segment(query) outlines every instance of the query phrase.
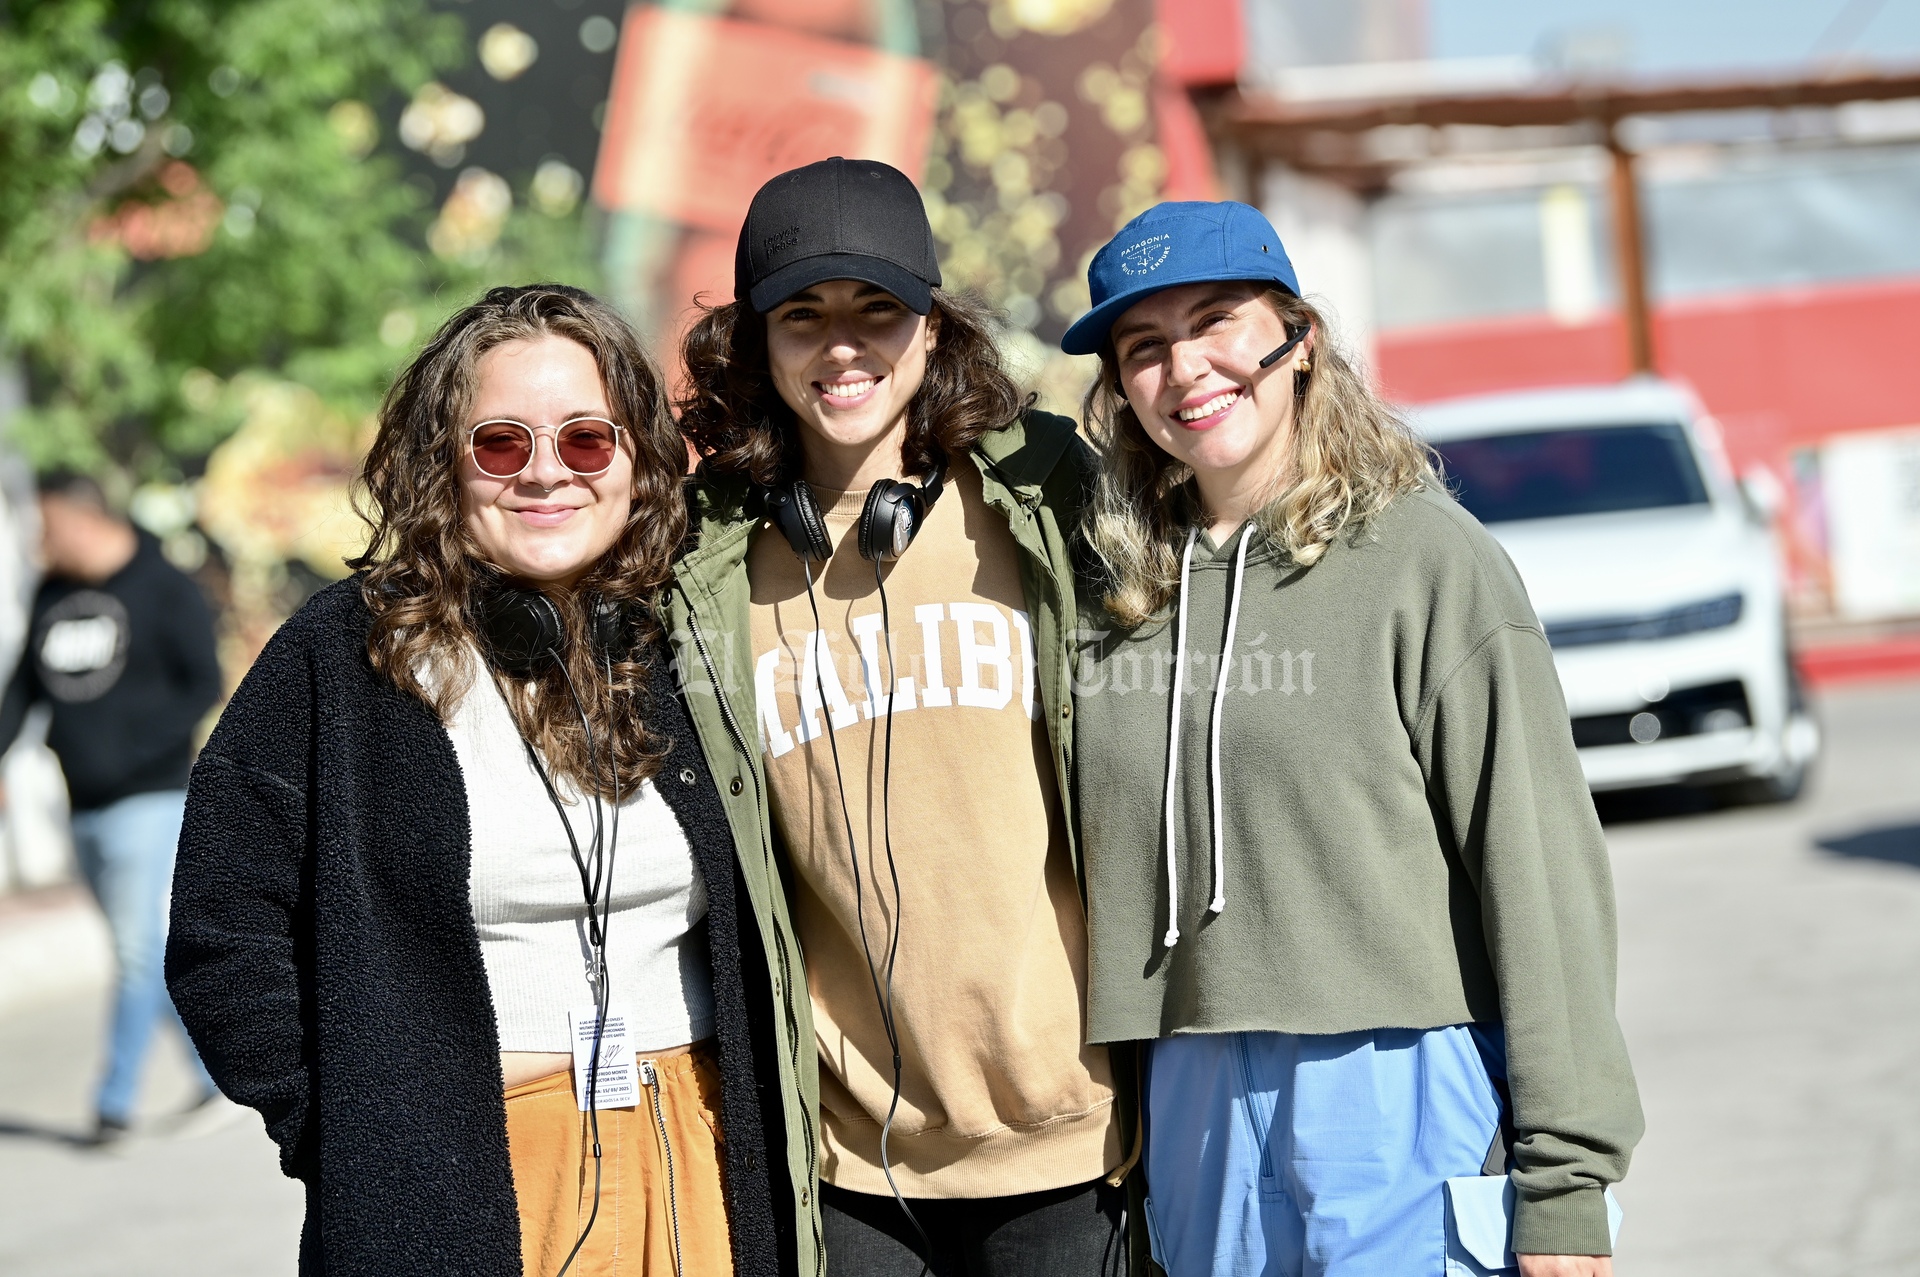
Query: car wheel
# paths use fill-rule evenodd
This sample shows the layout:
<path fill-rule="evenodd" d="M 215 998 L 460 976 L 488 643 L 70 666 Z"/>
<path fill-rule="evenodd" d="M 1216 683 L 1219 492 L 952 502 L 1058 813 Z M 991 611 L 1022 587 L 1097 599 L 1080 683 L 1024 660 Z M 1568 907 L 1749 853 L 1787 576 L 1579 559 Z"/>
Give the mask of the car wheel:
<path fill-rule="evenodd" d="M 1715 787 L 1715 796 L 1723 805 L 1736 806 L 1780 804 L 1795 801 L 1803 791 L 1810 768 L 1809 762 L 1789 765 L 1772 774 L 1726 783 Z"/>
<path fill-rule="evenodd" d="M 1787 670 L 1788 720 L 1781 739 L 1782 764 L 1773 773 L 1715 786 L 1715 797 L 1725 805 L 1759 805 L 1788 803 L 1796 800 L 1802 792 L 1820 748 L 1821 730 L 1807 702 L 1803 683 L 1790 657 Z"/>

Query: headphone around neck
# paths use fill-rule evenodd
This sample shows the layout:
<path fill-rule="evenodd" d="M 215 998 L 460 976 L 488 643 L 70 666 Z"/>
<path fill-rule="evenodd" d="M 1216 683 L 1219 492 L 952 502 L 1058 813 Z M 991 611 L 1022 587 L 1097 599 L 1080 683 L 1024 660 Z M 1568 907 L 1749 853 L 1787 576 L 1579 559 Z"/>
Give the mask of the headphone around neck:
<path fill-rule="evenodd" d="M 856 542 L 860 557 L 876 563 L 898 560 L 905 553 L 943 491 L 947 468 L 943 459 L 936 461 L 932 474 L 921 485 L 889 478 L 878 481 L 870 488 L 859 519 Z M 812 489 L 801 479 L 762 491 L 765 516 L 778 527 L 796 554 L 806 561 L 825 562 L 832 556 L 833 542 Z"/>
<path fill-rule="evenodd" d="M 567 644 L 565 624 L 554 601 L 542 591 L 513 586 L 495 578 L 480 589 L 474 619 L 485 653 L 498 669 L 512 677 L 527 678 L 537 674 L 548 660 L 561 661 Z M 634 605 L 592 594 L 585 598 L 589 641 L 597 658 L 628 659 L 635 642 Z"/>

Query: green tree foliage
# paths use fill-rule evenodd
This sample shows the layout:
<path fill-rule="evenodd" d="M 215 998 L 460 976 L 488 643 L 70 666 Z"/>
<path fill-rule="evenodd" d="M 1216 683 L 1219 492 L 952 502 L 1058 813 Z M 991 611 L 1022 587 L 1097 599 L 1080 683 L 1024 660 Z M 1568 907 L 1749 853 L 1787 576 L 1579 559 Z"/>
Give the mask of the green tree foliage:
<path fill-rule="evenodd" d="M 496 243 L 444 257 L 426 248 L 432 195 L 409 181 L 389 138 L 402 106 L 419 87 L 465 58 L 469 40 L 458 17 L 431 12 L 427 0 L 0 0 L 0 355 L 25 371 L 30 403 L 13 421 L 14 443 L 38 465 L 79 465 L 137 481 L 191 469 L 238 421 L 226 384 L 238 374 L 258 370 L 308 385 L 335 408 L 357 415 L 373 407 L 397 364 L 446 312 L 489 283 L 537 275 L 593 283 L 581 215 L 514 211 Z"/>

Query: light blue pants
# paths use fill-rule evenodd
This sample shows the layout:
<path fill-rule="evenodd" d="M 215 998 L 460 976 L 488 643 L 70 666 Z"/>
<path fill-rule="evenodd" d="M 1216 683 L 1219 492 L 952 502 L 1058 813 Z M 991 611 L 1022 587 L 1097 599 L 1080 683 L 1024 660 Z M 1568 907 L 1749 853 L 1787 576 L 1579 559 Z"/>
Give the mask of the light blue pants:
<path fill-rule="evenodd" d="M 1479 1174 L 1498 1125 L 1501 1105 L 1473 1030 L 1462 1025 L 1429 1030 L 1378 1030 L 1314 1037 L 1271 1032 L 1181 1035 L 1151 1044 L 1147 1090 L 1148 1221 L 1154 1258 L 1173 1277 L 1438 1277 L 1446 1271 L 1445 1179 Z M 1498 1061 L 1500 1033 L 1481 1031 Z"/>
<path fill-rule="evenodd" d="M 108 921 L 117 967 L 106 1072 L 97 1094 L 96 1109 L 100 1117 L 124 1123 L 129 1120 L 136 1100 L 140 1073 L 157 1020 L 164 1018 L 181 1027 L 164 983 L 163 963 L 172 870 L 186 802 L 184 790 L 136 794 L 102 808 L 74 813 L 72 824 L 76 854 L 81 870 Z M 200 1085 L 208 1094 L 215 1088 L 189 1041 L 186 1049 Z"/>

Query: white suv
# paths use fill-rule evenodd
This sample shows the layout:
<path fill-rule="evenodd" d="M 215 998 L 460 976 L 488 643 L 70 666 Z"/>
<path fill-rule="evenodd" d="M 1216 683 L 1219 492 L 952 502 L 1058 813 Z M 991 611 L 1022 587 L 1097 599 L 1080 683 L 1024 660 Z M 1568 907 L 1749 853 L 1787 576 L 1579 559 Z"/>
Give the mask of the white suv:
<path fill-rule="evenodd" d="M 1733 801 L 1784 801 L 1797 796 L 1821 742 L 1788 653 L 1779 555 L 1770 530 L 1730 474 L 1715 424 L 1683 390 L 1655 379 L 1639 379 L 1617 385 L 1488 396 L 1433 405 L 1411 413 L 1413 422 L 1442 457 L 1448 481 L 1460 500 L 1504 545 L 1526 585 L 1552 647 L 1587 781 L 1595 791 L 1674 783 L 1709 787 Z"/>

